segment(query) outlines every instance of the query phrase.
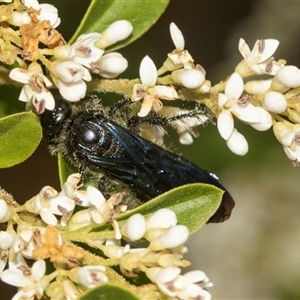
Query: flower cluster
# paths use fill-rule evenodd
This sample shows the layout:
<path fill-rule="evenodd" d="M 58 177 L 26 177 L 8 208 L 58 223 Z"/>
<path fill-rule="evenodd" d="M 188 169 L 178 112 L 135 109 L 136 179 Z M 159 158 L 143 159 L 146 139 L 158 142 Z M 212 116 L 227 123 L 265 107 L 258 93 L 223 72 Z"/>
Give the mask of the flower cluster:
<path fill-rule="evenodd" d="M 80 174 L 72 174 L 63 185 L 62 191 L 58 192 L 48 186 L 44 187 L 39 194 L 26 202 L 23 206 L 13 207 L 7 203 L 4 199 L 0 199 L 0 223 L 6 224 L 6 230 L 0 230 L 0 277 L 2 281 L 20 288 L 14 299 L 41 299 L 45 294 L 51 299 L 76 299 L 83 292 L 82 285 L 87 289 L 102 285 L 108 282 L 117 275 L 111 275 L 112 269 L 107 274 L 106 269 L 117 264 L 120 268 L 121 274 L 126 277 L 134 277 L 143 271 L 153 284 L 156 295 L 163 294 L 180 299 L 210 299 L 210 295 L 205 289 L 213 285 L 202 271 L 192 271 L 180 276 L 181 268 L 188 266 L 189 262 L 182 258 L 187 251 L 185 244 L 190 232 L 186 226 L 177 224 L 176 214 L 171 210 L 166 208 L 160 209 L 146 218 L 139 214 L 133 214 L 119 225 L 115 217 L 126 210 L 125 206 L 119 205 L 122 199 L 122 194 L 116 194 L 106 201 L 100 191 L 89 185 L 85 190 L 80 189 L 79 183 L 81 179 Z M 101 250 L 104 254 L 96 259 L 84 246 L 80 247 L 74 244 L 76 241 Z M 144 248 L 131 248 L 130 242 L 137 242 L 143 240 L 148 241 L 148 246 Z M 54 271 L 46 272 L 46 258 L 53 264 Z M 96 229 L 110 224 L 112 231 L 103 232 Z M 75 207 L 80 210 L 74 214 Z M 35 218 L 40 215 L 40 222 Z"/>
<path fill-rule="evenodd" d="M 252 50 L 252 52 L 243 39 L 239 40 L 239 50 L 243 57 L 241 62 L 237 66 L 234 73 L 226 80 L 225 85 L 224 93 L 219 93 L 218 98 L 218 108 L 219 108 L 217 125 L 221 136 L 226 142 L 231 151 L 239 155 L 243 155 L 247 153 L 248 149 L 248 144 L 245 138 L 234 126 L 233 116 L 257 130 L 262 131 L 269 130 L 273 125 L 273 130 L 276 137 L 283 146 L 288 158 L 292 161 L 293 165 L 298 166 L 300 157 L 298 145 L 299 141 L 297 130 L 300 122 L 297 100 L 298 89 L 300 85 L 300 71 L 296 66 L 286 65 L 284 60 L 275 61 L 272 56 L 279 45 L 279 41 L 272 39 L 263 39 L 257 40 Z M 274 77 L 260 80 L 254 78 L 261 75 L 268 75 Z M 250 76 L 251 80 L 247 80 Z"/>
<path fill-rule="evenodd" d="M 149 56 L 143 59 L 140 68 L 140 76 L 142 84 L 135 84 L 131 98 L 134 102 L 143 98 L 143 103 L 138 114 L 142 117 L 147 115 L 151 110 L 163 113 L 165 108 L 168 112 L 167 116 L 174 115 L 175 108 L 170 107 L 164 108 L 161 100 L 189 99 L 186 95 L 193 95 L 193 100 L 198 99 L 212 109 L 217 119 L 217 126 L 220 134 L 231 151 L 238 155 L 245 155 L 249 148 L 247 140 L 234 126 L 234 117 L 247 124 L 259 131 L 265 131 L 273 127 L 274 133 L 279 142 L 283 145 L 284 150 L 294 166 L 298 166 L 300 161 L 299 135 L 300 111 L 298 97 L 298 92 L 300 85 L 300 69 L 295 66 L 287 65 L 285 60 L 275 60 L 273 56 L 280 42 L 274 39 L 258 39 L 251 51 L 245 40 L 240 39 L 238 48 L 243 58 L 230 76 L 218 84 L 211 87 L 211 82 L 205 79 L 205 70 L 199 65 L 195 65 L 193 59 L 188 51 L 184 49 L 185 45 L 183 35 L 173 22 L 170 27 L 171 36 L 176 48 L 173 52 L 169 53 L 167 59 L 161 68 L 156 73 L 156 68 Z M 185 144 L 192 143 L 191 128 L 204 122 L 196 122 L 191 126 L 186 126 L 187 130 L 183 130 L 183 135 L 179 140 Z M 156 77 L 167 72 L 171 74 L 163 78 Z M 163 86 L 156 85 L 156 81 L 169 84 Z M 260 75 L 264 75 L 264 79 L 256 79 Z"/>
<path fill-rule="evenodd" d="M 67 101 L 78 101 L 85 96 L 87 89 L 86 83 L 92 79 L 91 72 L 106 78 L 115 78 L 126 69 L 128 64 L 126 59 L 119 53 L 115 52 L 105 54 L 105 48 L 128 37 L 132 31 L 131 23 L 125 20 L 120 20 L 113 23 L 102 33 L 92 33 L 80 35 L 72 45 L 67 44 L 56 28 L 60 23 L 57 10 L 52 4 L 39 4 L 37 0 L 24 1 L 16 0 L 11 3 L 1 7 L 2 22 L 6 22 L 18 30 L 14 31 L 11 27 L 2 27 L 3 31 L 1 38 L 1 61 L 7 64 L 19 63 L 20 67 L 12 69 L 9 76 L 12 80 L 22 83 L 23 87 L 19 99 L 28 103 L 27 110 L 33 106 L 38 114 L 42 113 L 45 109 L 53 110 L 55 106 L 54 98 L 49 89 L 55 86 Z M 42 62 L 43 67 L 37 62 Z"/>
<path fill-rule="evenodd" d="M 102 81 L 99 86 L 99 90 L 120 93 L 130 97 L 133 102 L 141 102 L 137 115 L 143 119 L 151 112 L 162 114 L 169 118 L 183 113 L 176 107 L 163 105 L 163 101 L 184 100 L 191 100 L 205 104 L 213 113 L 217 120 L 217 126 L 220 134 L 231 151 L 238 155 L 245 155 L 249 148 L 247 140 L 237 129 L 234 123 L 234 117 L 260 131 L 265 131 L 273 127 L 275 136 L 282 145 L 286 154 L 295 166 L 299 165 L 298 130 L 300 117 L 297 92 L 300 85 L 300 71 L 296 66 L 286 65 L 286 61 L 272 58 L 280 42 L 274 39 L 258 39 L 251 51 L 244 39 L 240 39 L 238 48 L 243 58 L 237 65 L 233 73 L 218 84 L 212 86 L 210 81 L 206 79 L 206 73 L 203 67 L 195 62 L 191 55 L 185 47 L 185 42 L 182 32 L 174 23 L 170 23 L 170 32 L 175 48 L 167 57 L 161 67 L 157 69 L 150 57 L 146 55 L 141 61 L 139 83 L 135 80 L 125 82 L 112 79 L 124 71 L 128 64 L 125 58 L 118 52 L 104 53 L 107 47 L 128 37 L 132 31 L 131 23 L 125 20 L 116 21 L 100 34 L 95 32 L 83 34 L 72 44 L 66 44 L 63 38 L 56 28 L 60 23 L 57 10 L 52 4 L 39 4 L 37 0 L 31 1 L 16 1 L 7 1 L 3 7 L 2 21 L 8 23 L 1 34 L 1 61 L 7 64 L 19 63 L 20 67 L 10 70 L 10 78 L 23 84 L 19 100 L 27 102 L 27 110 L 33 106 L 38 115 L 46 109 L 53 110 L 55 105 L 53 96 L 49 89 L 55 86 L 66 100 L 73 102 L 81 100 L 87 94 L 87 82 L 92 81 L 92 74 L 111 79 L 109 83 Z M 202 120 L 193 117 L 187 122 L 182 122 L 178 119 L 174 126 L 180 135 L 180 142 L 189 145 L 198 134 L 194 127 L 211 119 L 207 117 Z M 150 139 L 162 145 L 163 130 L 157 131 L 148 128 L 144 134 L 154 136 Z M 19 28 L 15 31 L 9 25 Z M 263 79 L 257 78 L 264 75 Z"/>
<path fill-rule="evenodd" d="M 123 256 L 120 265 L 123 274 L 132 276 L 138 272 L 143 271 L 152 282 L 157 284 L 160 290 L 166 295 L 172 297 L 176 297 L 179 299 L 210 299 L 210 295 L 205 289 L 213 285 L 202 271 L 195 271 L 189 272 L 184 275 L 180 275 L 181 271 L 181 267 L 185 267 L 189 265 L 189 261 L 183 260 L 183 255 L 188 251 L 184 244 L 189 237 L 189 232 L 186 226 L 177 224 L 177 218 L 174 212 L 169 209 L 164 208 L 157 211 L 147 219 L 140 214 L 132 215 L 122 227 L 121 231 L 124 237 L 131 241 L 137 241 L 143 238 L 150 242 L 148 248 L 128 249 Z"/>

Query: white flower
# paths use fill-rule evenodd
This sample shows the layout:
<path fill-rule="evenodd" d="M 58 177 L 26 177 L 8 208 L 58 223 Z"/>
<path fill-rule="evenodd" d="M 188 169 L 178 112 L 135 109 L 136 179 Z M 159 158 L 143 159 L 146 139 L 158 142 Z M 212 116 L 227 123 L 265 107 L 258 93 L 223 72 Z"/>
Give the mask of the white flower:
<path fill-rule="evenodd" d="M 106 267 L 102 266 L 85 266 L 83 267 L 77 267 L 70 270 L 69 275 L 68 275 L 70 279 L 76 283 L 81 284 L 89 288 L 92 288 L 98 285 L 107 283 L 108 279 L 104 273 Z"/>
<path fill-rule="evenodd" d="M 115 52 L 110 52 L 110 53 L 103 55 L 96 63 L 99 68 L 98 74 L 99 73 L 102 77 L 108 78 L 112 78 L 116 77 L 120 74 L 125 71 L 128 65 L 128 63 L 126 59 L 119 53 Z"/>
<path fill-rule="evenodd" d="M 71 199 L 67 197 L 62 195 L 58 195 L 57 191 L 50 186 L 46 186 L 41 190 L 39 194 L 31 199 L 25 203 L 25 205 L 28 211 L 33 213 L 40 214 L 41 218 L 46 224 L 56 226 L 57 224 L 57 219 L 55 215 L 62 216 L 61 221 L 61 225 L 65 226 L 73 211 L 75 207 L 75 202 Z"/>
<path fill-rule="evenodd" d="M 73 45 L 65 45 L 58 47 L 54 49 L 55 55 L 58 59 L 65 60 L 70 60 L 74 62 L 82 65 L 86 67 L 94 70 L 95 64 L 100 58 L 105 51 L 95 46 L 95 42 L 100 38 L 101 34 L 94 32 L 93 33 L 85 34 L 80 35 L 74 43 Z"/>
<path fill-rule="evenodd" d="M 55 71 L 53 75 L 53 79 L 54 79 L 61 95 L 67 100 L 73 102 L 79 101 L 81 99 L 85 96 L 87 88 L 85 81 L 91 81 L 91 75 L 88 70 L 81 65 L 72 61 L 66 61 L 55 64 Z"/>
<path fill-rule="evenodd" d="M 226 140 L 229 148 L 235 153 L 242 153 L 239 155 L 244 155 L 248 150 L 248 145 L 244 137 L 234 129 L 234 124 L 233 115 L 235 116 L 244 122 L 249 124 L 258 130 L 268 130 L 272 125 L 272 121 L 268 112 L 251 104 L 247 98 L 240 98 L 243 91 L 243 81 L 240 75 L 235 72 L 231 76 L 226 85 L 224 94 L 219 94 L 218 103 L 220 111 L 217 122 L 217 127 L 222 138 Z M 242 143 L 239 147 L 237 143 Z"/>
<path fill-rule="evenodd" d="M 114 194 L 107 200 L 105 200 L 104 196 L 99 190 L 91 186 L 87 186 L 86 194 L 78 192 L 73 194 L 81 201 L 85 201 L 85 203 L 89 203 L 92 205 L 88 209 L 82 210 L 73 215 L 69 223 L 69 230 L 75 230 L 82 227 L 90 225 L 95 226 L 99 226 L 108 222 L 114 227 L 116 239 L 121 238 L 121 235 L 117 221 L 115 219 L 116 211 L 125 209 L 124 206 L 115 207 L 119 205 L 123 197 L 123 193 L 118 193 Z"/>
<path fill-rule="evenodd" d="M 81 174 L 79 173 L 74 173 L 70 175 L 69 175 L 66 182 L 64 183 L 61 192 L 60 191 L 58 195 L 61 196 L 65 196 L 74 200 L 75 200 L 74 193 L 76 193 L 78 188 L 79 188 L 78 185 L 80 183 L 81 179 Z"/>
<path fill-rule="evenodd" d="M 194 61 L 192 57 L 187 50 L 184 49 L 185 45 L 185 41 L 182 33 L 178 27 L 172 22 L 170 25 L 170 34 L 176 49 L 172 52 L 168 54 L 168 59 L 165 63 L 164 66 L 170 71 L 172 71 L 183 67 L 186 68 L 193 68 L 194 64 L 193 63 Z"/>
<path fill-rule="evenodd" d="M 195 299 L 200 297 L 200 299 L 207 300 L 211 299 L 211 295 L 204 289 L 210 287 L 214 285 L 209 281 L 209 280 L 205 273 L 199 270 L 194 270 L 196 271 L 191 271 L 183 275 L 182 277 L 187 280 L 187 283 L 186 288 L 176 293 L 177 297 L 184 300 Z"/>
<path fill-rule="evenodd" d="M 11 285 L 21 288 L 17 294 L 13 298 L 14 300 L 19 299 L 23 299 L 34 300 L 35 298 L 40 299 L 43 295 L 44 289 L 49 283 L 45 275 L 46 268 L 46 264 L 44 260 L 39 260 L 34 262 L 31 268 L 25 265 L 19 265 L 18 268 L 10 269 L 4 271 L 1 275 L 1 280 Z"/>
<path fill-rule="evenodd" d="M 160 290 L 165 294 L 170 297 L 176 297 L 176 292 L 178 289 L 182 289 L 182 285 L 184 284 L 185 286 L 185 282 L 182 282 L 182 276 L 180 276 L 181 269 L 177 267 L 168 267 L 164 268 L 150 268 L 146 273 L 148 278 L 152 281 L 157 284 Z"/>
<path fill-rule="evenodd" d="M 13 80 L 24 84 L 18 100 L 25 102 L 32 102 L 36 109 L 37 113 L 43 113 L 44 109 L 53 110 L 55 106 L 55 101 L 53 96 L 50 91 L 46 87 L 52 86 L 51 82 L 43 73 L 40 65 L 36 63 L 31 63 L 27 70 L 19 68 L 12 69 L 8 76 Z"/>
<path fill-rule="evenodd" d="M 217 123 L 219 132 L 223 139 L 227 140 L 231 134 L 234 127 L 234 123 L 232 115 L 233 114 L 238 118 L 247 123 L 252 122 L 259 122 L 260 120 L 259 115 L 255 107 L 244 99 L 240 99 L 243 91 L 243 81 L 241 77 L 238 73 L 233 73 L 228 81 L 226 85 L 224 94 L 219 94 L 218 105 L 221 111 L 218 117 L 218 121 Z"/>
<path fill-rule="evenodd" d="M 38 1 L 30 0 L 25 0 L 27 1 L 23 1 L 23 5 L 29 8 L 31 7 L 39 11 L 37 18 L 40 22 L 45 21 L 49 21 L 50 25 L 55 28 L 60 24 L 61 20 L 58 16 L 58 11 L 56 7 L 52 5 L 47 3 L 39 4 Z M 23 25 L 27 24 L 31 22 L 31 19 L 27 11 L 13 11 L 12 15 L 10 17 L 7 21 L 11 24 L 19 27 Z"/>
<path fill-rule="evenodd" d="M 137 101 L 143 99 L 143 103 L 139 113 L 137 114 L 141 117 L 146 116 L 152 108 L 156 113 L 162 109 L 162 104 L 159 98 L 167 100 L 173 100 L 179 97 L 178 96 L 176 90 L 172 87 L 156 85 L 157 76 L 157 72 L 156 67 L 154 63 L 149 56 L 145 56 L 141 63 L 140 68 L 140 72 L 141 84 L 136 84 L 133 89 L 131 97 L 132 101 Z"/>
<path fill-rule="evenodd" d="M 235 71 L 244 77 L 249 76 L 255 74 L 266 74 L 275 75 L 279 69 L 284 65 L 279 62 L 275 62 L 272 56 L 275 52 L 279 44 L 279 41 L 274 39 L 261 39 L 257 40 L 251 52 L 251 50 L 242 37 L 239 41 L 239 45 L 238 47 L 240 52 L 244 58 L 238 65 Z"/>
<path fill-rule="evenodd" d="M 287 108 L 287 102 L 285 97 L 283 94 L 273 91 L 266 93 L 264 99 L 263 98 L 263 103 L 265 107 L 268 111 L 280 114 L 281 113 L 285 112 Z"/>
<path fill-rule="evenodd" d="M 26 223 L 22 223 L 18 226 L 17 233 L 13 247 L 13 252 L 16 254 L 20 253 L 25 257 L 31 259 L 33 258 L 33 252 L 36 248 L 37 247 L 42 245 L 41 240 L 46 231 L 46 227 L 34 227 Z"/>
<path fill-rule="evenodd" d="M 111 25 L 103 31 L 101 36 L 97 42 L 96 41 L 96 46 L 102 49 L 104 49 L 109 46 L 127 38 L 131 33 L 133 29 L 133 28 L 130 22 L 126 20 L 119 20 L 114 22 Z"/>
<path fill-rule="evenodd" d="M 298 124 L 293 124 L 286 122 L 285 123 L 281 122 L 277 122 L 273 127 L 274 133 L 279 142 L 283 145 L 284 150 L 289 159 L 291 160 L 294 166 L 299 166 L 300 158 L 300 125 Z"/>
<path fill-rule="evenodd" d="M 168 267 L 164 268 L 152 268 L 148 269 L 146 273 L 148 277 L 151 281 L 156 283 L 161 291 L 166 295 L 173 298 L 177 297 L 183 300 L 198 299 L 209 300 L 211 297 L 209 293 L 204 289 L 212 286 L 212 284 L 207 277 L 204 272 L 200 271 L 193 271 L 189 272 L 184 275 L 180 275 L 181 270 L 177 267 Z"/>

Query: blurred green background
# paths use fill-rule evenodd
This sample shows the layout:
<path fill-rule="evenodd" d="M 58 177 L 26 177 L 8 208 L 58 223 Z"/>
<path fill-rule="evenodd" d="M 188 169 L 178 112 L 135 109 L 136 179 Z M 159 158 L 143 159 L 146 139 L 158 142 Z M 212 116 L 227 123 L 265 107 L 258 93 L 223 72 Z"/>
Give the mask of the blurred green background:
<path fill-rule="evenodd" d="M 237 157 L 231 153 L 213 125 L 199 129 L 200 137 L 190 146 L 179 145 L 176 134 L 170 132 L 170 140 L 173 149 L 198 165 L 219 175 L 221 183 L 230 191 L 236 202 L 236 207 L 230 220 L 222 224 L 209 224 L 196 234 L 190 237 L 188 258 L 193 263 L 191 268 L 204 270 L 215 285 L 210 291 L 214 299 L 300 299 L 300 237 L 299 232 L 300 224 L 299 169 L 293 167 L 285 155 L 281 146 L 276 140 L 271 130 L 267 132 L 258 132 L 242 124 L 237 124 L 239 131 L 244 134 L 250 145 L 249 153 L 244 157 Z M 237 48 L 239 38 L 243 37 L 251 48 L 258 38 L 278 38 L 281 43 L 275 55 L 275 59 L 284 58 L 291 64 L 300 66 L 300 46 L 299 39 L 300 17 L 300 3 L 296 1 L 196 1 L 180 1 L 172 0 L 164 15 L 148 33 L 132 44 L 119 51 L 129 60 L 129 68 L 121 77 L 137 78 L 140 60 L 148 54 L 158 66 L 165 60 L 166 54 L 174 48 L 169 33 L 169 25 L 171 21 L 175 22 L 185 35 L 186 47 L 196 61 L 207 70 L 207 78 L 216 83 L 233 72 L 235 65 L 242 59 Z M 57 175 L 56 158 L 49 155 L 43 141 L 35 154 L 25 162 L 12 168 L 0 170 L 0 185 L 13 195 L 17 201 L 23 202 L 36 194 L 45 184 L 60 189 Z M 52 3 L 58 8 L 62 23 L 58 28 L 67 41 L 70 38 L 89 2 L 85 0 L 79 1 L 49 1 L 42 1 Z M 9 105 L 10 101 L 17 101 L 18 93 L 11 93 L 8 98 L 7 90 L 0 87 L 0 105 Z M 15 291 L 0 283 L 1 299 L 10 300 Z M 25 106 L 20 102 L 20 111 Z"/>

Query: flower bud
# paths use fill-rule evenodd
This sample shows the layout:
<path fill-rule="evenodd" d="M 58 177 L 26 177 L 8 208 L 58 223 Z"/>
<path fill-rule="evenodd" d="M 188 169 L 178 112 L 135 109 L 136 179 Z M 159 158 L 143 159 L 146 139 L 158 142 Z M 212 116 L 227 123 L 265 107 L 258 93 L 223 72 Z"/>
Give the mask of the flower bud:
<path fill-rule="evenodd" d="M 193 143 L 193 138 L 191 134 L 188 132 L 186 131 L 179 134 L 179 142 L 184 145 L 189 145 Z"/>
<path fill-rule="evenodd" d="M 108 282 L 106 275 L 102 272 L 106 271 L 104 266 L 85 266 L 83 267 L 77 267 L 70 270 L 69 275 L 68 275 L 71 280 L 79 284 L 82 284 L 87 287 L 90 288 L 94 287 L 100 284 L 103 284 Z"/>
<path fill-rule="evenodd" d="M 126 20 L 118 20 L 113 23 L 103 32 L 101 37 L 100 38 L 94 45 L 100 48 L 103 49 L 119 41 L 126 39 L 131 33 L 133 29 L 133 28 L 130 22 Z"/>
<path fill-rule="evenodd" d="M 170 228 L 167 232 L 153 240 L 151 242 L 149 246 L 153 251 L 160 251 L 164 249 L 177 247 L 183 244 L 187 241 L 189 235 L 189 231 L 187 227 L 183 225 L 177 225 L 175 226 Z"/>
<path fill-rule="evenodd" d="M 293 109 L 287 108 L 288 118 L 295 123 L 296 123 L 300 124 L 300 111 L 299 113 L 298 109 Z"/>
<path fill-rule="evenodd" d="M 155 212 L 147 221 L 147 229 L 156 228 L 167 228 L 175 226 L 177 223 L 177 218 L 175 212 L 170 209 L 166 208 L 162 208 Z"/>
<path fill-rule="evenodd" d="M 8 206 L 5 200 L 1 199 L 0 200 L 0 223 L 3 223 L 8 221 L 10 216 L 10 211 Z"/>
<path fill-rule="evenodd" d="M 286 99 L 283 94 L 279 93 L 280 92 L 271 91 L 266 94 L 264 100 L 263 98 L 263 103 L 266 109 L 271 112 L 278 113 L 282 113 L 286 111 L 287 107 L 287 103 Z"/>
<path fill-rule="evenodd" d="M 97 64 L 101 71 L 98 73 L 103 77 L 108 78 L 112 78 L 116 77 L 120 74 L 125 71 L 128 65 L 128 63 L 126 59 L 119 53 L 115 52 L 111 52 L 102 56 L 97 62 L 96 64 Z"/>
<path fill-rule="evenodd" d="M 14 239 L 14 237 L 9 233 L 4 231 L 0 231 L 0 249 L 1 249 L 5 250 L 9 248 L 13 245 Z"/>
<path fill-rule="evenodd" d="M 130 217 L 129 217 L 127 221 L 123 226 L 121 230 L 122 234 L 126 237 L 132 241 L 136 241 L 142 238 L 144 235 L 146 231 L 146 221 L 144 217 L 140 214 L 135 214 Z"/>
<path fill-rule="evenodd" d="M 172 72 L 171 77 L 176 83 L 180 83 L 181 84 L 185 87 L 191 89 L 195 89 L 200 87 L 205 81 L 205 75 L 200 70 L 192 69 L 183 69 Z"/>
<path fill-rule="evenodd" d="M 252 80 L 246 83 L 245 82 L 244 89 L 247 93 L 256 95 L 259 94 L 263 93 L 269 89 L 273 80 L 269 79 L 267 80 Z"/>
<path fill-rule="evenodd" d="M 273 79 L 272 86 L 273 89 L 277 91 L 284 92 L 290 88 L 295 88 L 300 86 L 300 69 L 295 66 L 285 66 L 280 69 L 279 70 L 276 74 Z"/>

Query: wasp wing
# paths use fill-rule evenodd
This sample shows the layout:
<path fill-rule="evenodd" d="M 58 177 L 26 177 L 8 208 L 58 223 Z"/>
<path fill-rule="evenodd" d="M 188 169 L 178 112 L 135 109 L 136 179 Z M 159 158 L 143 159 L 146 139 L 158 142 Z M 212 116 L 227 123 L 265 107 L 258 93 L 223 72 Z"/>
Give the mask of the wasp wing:
<path fill-rule="evenodd" d="M 170 152 L 120 126 L 110 121 L 107 124 L 107 129 L 118 142 L 123 151 L 121 157 L 109 157 L 93 155 L 89 157 L 89 163 L 95 167 L 96 166 L 116 178 L 134 188 L 140 198 L 145 201 L 171 189 L 185 184 L 197 182 L 211 184 L 224 190 L 223 200 L 221 206 L 209 222 L 219 222 L 228 219 L 234 204 L 232 197 L 213 175 L 177 155 Z"/>

